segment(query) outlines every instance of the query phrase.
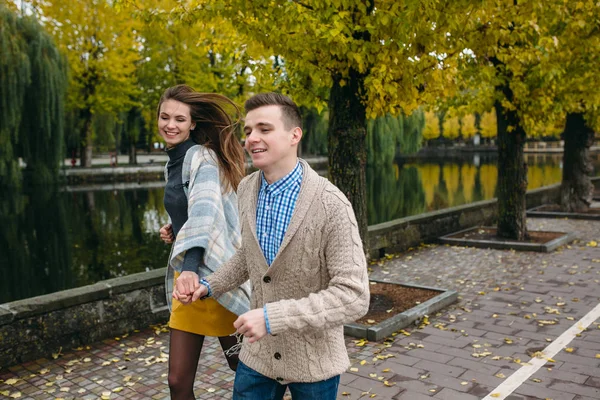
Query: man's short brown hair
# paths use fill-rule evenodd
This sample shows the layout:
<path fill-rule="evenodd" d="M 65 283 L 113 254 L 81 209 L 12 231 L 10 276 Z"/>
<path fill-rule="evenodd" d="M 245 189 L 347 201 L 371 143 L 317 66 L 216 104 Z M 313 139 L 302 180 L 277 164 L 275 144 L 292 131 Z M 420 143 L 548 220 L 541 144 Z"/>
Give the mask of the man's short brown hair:
<path fill-rule="evenodd" d="M 279 93 L 271 92 L 260 93 L 253 96 L 246 101 L 244 105 L 246 113 L 248 112 L 264 106 L 276 105 L 280 107 L 282 114 L 282 119 L 285 129 L 292 129 L 296 127 L 302 128 L 302 119 L 297 105 L 288 97 Z"/>

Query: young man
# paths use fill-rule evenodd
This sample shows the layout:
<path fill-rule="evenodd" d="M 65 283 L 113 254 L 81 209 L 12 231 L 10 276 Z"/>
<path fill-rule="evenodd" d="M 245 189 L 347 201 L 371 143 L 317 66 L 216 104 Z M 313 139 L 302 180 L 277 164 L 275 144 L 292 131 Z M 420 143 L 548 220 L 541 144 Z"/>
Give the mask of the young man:
<path fill-rule="evenodd" d="M 340 375 L 349 367 L 349 361 L 343 335 L 343 324 L 358 319 L 367 312 L 369 303 L 369 285 L 366 263 L 356 220 L 350 202 L 332 183 L 318 175 L 304 160 L 297 158 L 297 148 L 302 136 L 301 120 L 297 105 L 288 97 L 274 93 L 263 93 L 250 98 L 245 104 L 247 114 L 245 119 L 246 149 L 258 171 L 245 178 L 239 185 L 238 193 L 242 241 L 242 248 L 214 273 L 200 281 L 178 282 L 177 295 L 184 302 L 207 296 L 219 296 L 250 279 L 253 290 L 250 311 L 240 316 L 233 325 L 245 337 L 235 378 L 233 399 L 270 400 L 282 399 L 287 385 L 295 400 L 332 400 L 336 398 Z"/>

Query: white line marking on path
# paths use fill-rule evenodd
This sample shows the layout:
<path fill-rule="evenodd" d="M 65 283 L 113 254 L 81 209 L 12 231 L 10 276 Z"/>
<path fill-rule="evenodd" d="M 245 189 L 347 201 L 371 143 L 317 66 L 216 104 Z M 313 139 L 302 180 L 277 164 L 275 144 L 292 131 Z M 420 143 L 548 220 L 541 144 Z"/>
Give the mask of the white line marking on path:
<path fill-rule="evenodd" d="M 501 384 L 482 400 L 504 399 L 510 395 L 539 369 L 548 362 L 547 359 L 552 358 L 564 348 L 580 333 L 600 317 L 600 304 L 599 304 L 543 350 L 544 358 L 532 358 L 527 365 L 523 365 L 520 369 L 515 372 Z"/>

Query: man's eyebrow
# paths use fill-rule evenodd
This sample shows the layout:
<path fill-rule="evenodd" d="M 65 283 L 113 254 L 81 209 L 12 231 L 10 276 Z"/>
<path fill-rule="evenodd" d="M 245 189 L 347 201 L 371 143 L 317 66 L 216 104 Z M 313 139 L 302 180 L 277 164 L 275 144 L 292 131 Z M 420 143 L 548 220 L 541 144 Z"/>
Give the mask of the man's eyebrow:
<path fill-rule="evenodd" d="M 256 127 L 271 127 L 275 125 L 265 122 L 260 122 L 256 124 Z M 250 126 L 246 125 L 245 124 L 244 129 L 250 129 Z"/>

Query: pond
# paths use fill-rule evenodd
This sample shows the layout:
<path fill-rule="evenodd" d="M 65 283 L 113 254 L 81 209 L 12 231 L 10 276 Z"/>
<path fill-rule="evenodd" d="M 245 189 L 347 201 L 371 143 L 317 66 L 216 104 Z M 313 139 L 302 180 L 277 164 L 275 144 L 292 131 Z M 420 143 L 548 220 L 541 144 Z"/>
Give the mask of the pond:
<path fill-rule="evenodd" d="M 162 181 L 149 183 L 115 185 L 88 187 L 27 187 L 21 192 L 4 192 L 0 194 L 0 304 L 7 302 L 94 283 L 101 280 L 164 267 L 170 248 L 160 241 L 157 232 L 160 226 L 169 220 L 162 203 L 163 196 Z M 497 170 L 495 156 L 474 154 L 460 159 L 416 159 L 385 166 L 368 167 L 367 176 L 369 225 L 426 212 L 493 198 L 496 190 Z M 529 189 L 550 185 L 561 181 L 561 156 L 538 155 L 529 157 Z M 594 154 L 595 172 L 600 171 L 600 154 Z"/>

